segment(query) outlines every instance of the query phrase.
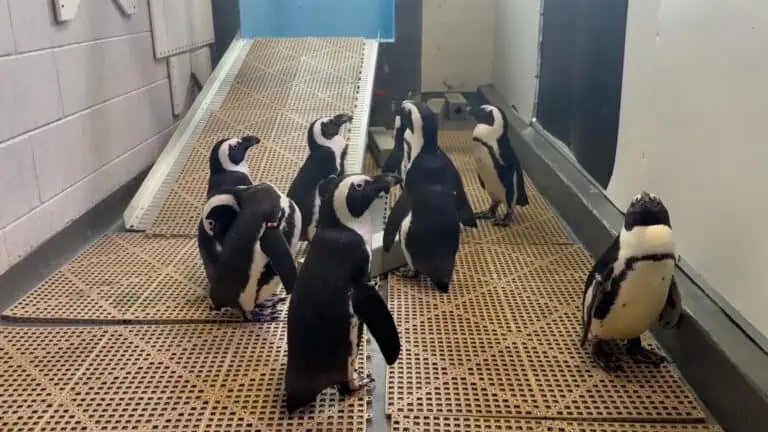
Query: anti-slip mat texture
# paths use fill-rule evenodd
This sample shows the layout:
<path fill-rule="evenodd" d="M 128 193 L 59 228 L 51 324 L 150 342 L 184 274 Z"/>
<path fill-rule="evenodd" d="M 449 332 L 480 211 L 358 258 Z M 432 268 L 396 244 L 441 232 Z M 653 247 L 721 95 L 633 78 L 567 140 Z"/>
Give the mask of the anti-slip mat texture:
<path fill-rule="evenodd" d="M 325 390 L 312 405 L 289 416 L 285 413 L 282 387 L 286 356 L 286 327 L 279 324 L 245 325 L 144 326 L 99 328 L 0 328 L 0 430 L 24 432 L 109 431 L 227 431 L 363 431 L 368 417 L 369 392 L 341 400 L 335 390 Z M 359 372 L 365 369 L 366 349 L 363 343 L 358 365 Z"/>
<path fill-rule="evenodd" d="M 78 322 L 82 323 L 105 322 L 182 323 L 232 321 L 240 321 L 239 313 L 227 311 L 209 312 L 207 294 L 208 284 L 195 239 L 180 237 L 161 237 L 138 233 L 116 233 L 105 235 L 68 264 L 54 274 L 1 316 L 5 319 L 21 321 Z M 278 306 L 281 311 L 277 319 L 285 319 L 288 306 L 285 302 Z M 282 287 L 279 294 L 284 295 Z"/>
<path fill-rule="evenodd" d="M 593 260 L 580 246 L 571 243 L 544 201 L 528 181 L 529 206 L 516 211 L 517 220 L 511 228 L 490 228 L 488 221 L 481 221 L 479 230 L 464 229 L 452 283 L 447 294 L 441 294 L 424 278 L 409 281 L 392 274 L 388 278 L 388 301 L 400 331 L 403 349 L 399 362 L 388 370 L 387 412 L 395 417 L 394 430 L 633 431 L 715 430 L 697 426 L 648 427 L 620 424 L 651 422 L 700 424 L 707 420 L 702 408 L 671 366 L 655 368 L 625 362 L 626 373 L 608 375 L 592 364 L 588 353 L 580 348 L 580 305 L 584 281 Z M 440 133 L 440 144 L 460 170 L 476 212 L 487 205 L 487 197 L 479 187 L 469 153 L 470 133 L 453 131 Z M 563 420 L 544 424 L 524 420 Z"/>
<path fill-rule="evenodd" d="M 711 425 L 701 425 L 664 423 L 653 424 L 602 422 L 579 422 L 540 420 L 531 420 L 496 418 L 466 417 L 439 417 L 403 415 L 395 417 L 392 422 L 392 432 L 448 432 L 471 431 L 506 432 L 723 432 L 719 427 Z"/>
<path fill-rule="evenodd" d="M 354 112 L 360 72 L 364 56 L 364 41 L 360 39 L 279 39 L 254 41 L 220 107 L 199 125 L 200 132 L 193 135 L 193 148 L 167 198 L 148 232 L 158 234 L 194 237 L 198 219 L 204 203 L 208 172 L 208 155 L 215 142 L 221 139 L 256 134 L 263 142 L 248 151 L 247 160 L 254 182 L 269 182 L 285 193 L 308 152 L 306 140 L 309 123 L 316 118 Z"/>

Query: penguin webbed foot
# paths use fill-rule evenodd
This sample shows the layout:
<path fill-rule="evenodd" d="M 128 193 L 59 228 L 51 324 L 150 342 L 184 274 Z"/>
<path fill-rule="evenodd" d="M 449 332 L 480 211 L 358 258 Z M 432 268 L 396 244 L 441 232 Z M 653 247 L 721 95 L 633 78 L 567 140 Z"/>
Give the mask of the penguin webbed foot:
<path fill-rule="evenodd" d="M 618 358 L 606 348 L 606 341 L 600 340 L 596 340 L 592 343 L 591 352 L 591 356 L 594 362 L 604 370 L 609 373 L 623 372 L 624 368 L 619 362 Z"/>
<path fill-rule="evenodd" d="M 489 208 L 483 211 L 475 213 L 475 219 L 486 220 L 495 219 L 496 215 L 499 205 L 498 203 L 492 203 Z"/>
<path fill-rule="evenodd" d="M 415 279 L 420 277 L 420 272 L 407 266 L 404 267 L 392 272 L 396 275 L 403 278 L 408 279 Z"/>
<path fill-rule="evenodd" d="M 507 227 L 511 225 L 514 221 L 514 213 L 512 210 L 508 210 L 505 215 L 495 217 L 492 222 L 493 226 L 503 227 Z"/>
<path fill-rule="evenodd" d="M 643 346 L 640 337 L 628 340 L 625 347 L 628 355 L 635 364 L 647 364 L 658 368 L 669 360 L 663 355 L 647 348 Z"/>
<path fill-rule="evenodd" d="M 277 295 L 279 296 L 274 296 L 254 306 L 259 309 L 269 309 L 277 307 L 280 304 L 286 301 L 288 297 L 286 296 L 281 296 Z"/>
<path fill-rule="evenodd" d="M 249 317 L 244 320 L 259 323 L 263 323 L 272 322 L 276 321 L 279 315 L 279 310 L 275 308 L 267 308 L 263 309 L 257 309 L 252 311 Z"/>
<path fill-rule="evenodd" d="M 376 382 L 371 372 L 369 372 L 361 379 L 356 379 L 351 382 L 347 382 L 343 383 L 338 386 L 338 390 L 341 395 L 346 397 L 354 394 L 366 389 Z"/>

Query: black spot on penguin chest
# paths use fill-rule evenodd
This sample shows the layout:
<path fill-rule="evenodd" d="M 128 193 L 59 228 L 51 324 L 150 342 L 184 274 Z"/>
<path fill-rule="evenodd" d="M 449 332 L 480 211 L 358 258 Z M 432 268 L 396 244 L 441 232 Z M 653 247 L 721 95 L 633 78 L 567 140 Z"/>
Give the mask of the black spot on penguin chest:
<path fill-rule="evenodd" d="M 617 298 L 622 285 L 630 274 L 640 262 L 659 262 L 667 260 L 671 260 L 675 261 L 675 255 L 670 253 L 664 253 L 662 254 L 650 254 L 634 257 L 630 257 L 625 260 L 624 268 L 611 279 L 610 286 L 603 296 L 600 303 L 595 308 L 594 318 L 598 320 L 604 320 L 610 312 L 615 304 Z M 617 305 L 620 307 L 626 307 L 626 305 Z"/>

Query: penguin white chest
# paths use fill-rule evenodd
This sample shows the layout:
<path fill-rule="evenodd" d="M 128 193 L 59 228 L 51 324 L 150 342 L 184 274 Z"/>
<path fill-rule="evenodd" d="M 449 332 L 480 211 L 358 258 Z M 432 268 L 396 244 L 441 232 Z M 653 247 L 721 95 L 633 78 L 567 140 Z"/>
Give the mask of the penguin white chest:
<path fill-rule="evenodd" d="M 409 212 L 407 216 L 403 220 L 400 227 L 399 234 L 401 248 L 407 263 L 413 269 L 413 265 L 410 254 L 409 255 L 407 244 L 407 236 L 410 228 L 412 213 Z"/>
<path fill-rule="evenodd" d="M 478 173 L 484 184 L 486 190 L 494 201 L 500 201 L 505 202 L 505 189 L 496 171 L 493 158 L 488 149 L 478 143 L 474 143 L 472 152 L 478 171 Z M 493 144 L 489 144 L 494 151 L 498 154 Z"/>
<path fill-rule="evenodd" d="M 317 187 L 315 189 L 313 204 L 313 208 L 311 218 L 309 225 L 307 229 L 307 236 L 310 241 L 313 238 L 316 231 L 319 214 L 319 210 L 321 201 Z"/>
<path fill-rule="evenodd" d="M 638 337 L 650 328 L 658 319 L 666 301 L 675 264 L 673 258 L 662 261 L 642 261 L 636 263 L 618 289 L 618 294 L 607 316 L 602 320 L 593 319 L 591 329 L 591 334 L 601 339 L 628 339 Z"/>
<path fill-rule="evenodd" d="M 258 240 L 254 245 L 252 262 L 249 271 L 248 281 L 246 286 L 239 296 L 239 303 L 244 310 L 249 313 L 253 310 L 257 301 L 257 293 L 261 299 L 269 297 L 272 293 L 266 293 L 259 292 L 260 287 L 258 283 L 261 275 L 268 261 L 267 257 L 262 250 Z M 276 285 L 272 284 L 269 288 L 275 289 Z"/>

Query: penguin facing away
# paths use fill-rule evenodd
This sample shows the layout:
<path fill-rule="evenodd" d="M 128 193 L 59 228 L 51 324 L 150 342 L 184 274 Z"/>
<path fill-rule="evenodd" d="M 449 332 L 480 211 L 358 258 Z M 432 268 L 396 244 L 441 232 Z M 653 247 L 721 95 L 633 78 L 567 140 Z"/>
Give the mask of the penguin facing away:
<path fill-rule="evenodd" d="M 277 286 L 273 279 L 277 274 L 289 295 L 296 280 L 296 268 L 291 247 L 295 241 L 289 246 L 280 227 L 289 228 L 296 220 L 297 212 L 293 211 L 293 219 L 288 218 L 294 208 L 286 197 L 270 184 L 262 183 L 243 188 L 232 188 L 226 192 L 233 196 L 240 211 L 224 240 L 222 250 L 214 272 L 209 294 L 213 311 L 227 307 L 241 311 L 244 320 L 264 321 L 271 319 L 275 311 L 273 306 L 286 299 L 282 297 L 267 301 L 272 295 Z M 254 312 L 257 307 L 260 311 Z"/>
<path fill-rule="evenodd" d="M 477 166 L 479 183 L 491 198 L 491 203 L 488 209 L 475 215 L 479 218 L 486 219 L 493 219 L 493 224 L 499 226 L 509 226 L 514 220 L 514 205 L 525 206 L 529 204 L 524 182 L 523 172 L 519 160 L 512 147 L 508 133 L 509 123 L 505 113 L 497 107 L 492 105 L 483 105 L 478 108 L 469 109 L 469 115 L 476 119 L 477 123 L 473 131 L 473 146 L 472 153 Z M 498 208 L 503 202 L 507 209 L 505 216 L 497 216 Z"/>
<path fill-rule="evenodd" d="M 437 115 L 425 104 L 406 100 L 402 104 L 400 110 L 403 131 L 404 153 L 401 165 L 401 173 L 404 189 L 415 183 L 408 180 L 408 174 L 426 145 L 430 154 L 440 161 L 448 176 L 448 184 L 456 196 L 456 205 L 460 215 L 460 221 L 463 226 L 477 228 L 477 222 L 466 194 L 461 176 L 449 157 L 438 145 L 438 124 Z M 429 132 L 425 130 L 425 126 L 429 128 Z M 429 143 L 424 142 L 429 139 Z"/>
<path fill-rule="evenodd" d="M 289 301 L 287 339 L 287 364 L 285 376 L 286 408 L 289 413 L 310 404 L 326 387 L 337 386 L 341 395 L 350 395 L 374 383 L 371 375 L 359 379 L 355 367 L 359 346 L 363 339 L 363 324 L 367 326 L 379 346 L 388 365 L 394 364 L 399 356 L 401 345 L 396 325 L 386 303 L 369 279 L 372 254 L 372 218 L 369 210 L 376 197 L 387 194 L 392 187 L 401 182 L 400 176 L 386 173 L 371 177 L 360 174 L 351 174 L 336 178 L 330 177 L 320 184 L 322 200 L 316 235 L 309 246 L 304 264 L 300 268 L 295 287 Z"/>
<path fill-rule="evenodd" d="M 457 203 L 458 196 L 453 179 L 450 160 L 442 152 L 438 152 L 437 137 L 438 128 L 436 116 L 427 106 L 419 105 L 414 108 L 420 111 L 419 118 L 422 127 L 418 128 L 424 139 L 414 141 L 419 143 L 419 150 L 408 171 L 403 192 L 392 209 L 386 223 L 383 238 L 383 250 L 388 253 L 398 233 L 400 237 L 400 244 L 407 262 L 407 268 L 397 273 L 406 278 L 416 278 L 423 273 L 432 281 L 441 292 L 447 292 L 451 282 L 461 234 L 461 217 Z"/>
<path fill-rule="evenodd" d="M 301 241 L 311 240 L 315 232 L 320 201 L 317 191 L 319 183 L 324 179 L 332 175 L 339 176 L 343 175 L 348 143 L 340 133 L 341 127 L 352 121 L 352 114 L 341 113 L 333 117 L 323 117 L 315 120 L 309 125 L 307 137 L 309 149 L 309 155 L 303 163 L 289 188 L 287 196 L 297 204 L 302 214 Z"/>
<path fill-rule="evenodd" d="M 671 328 L 677 325 L 682 312 L 680 294 L 673 274 L 677 258 L 668 210 L 657 196 L 644 191 L 633 198 L 626 212 L 624 224 L 619 234 L 595 263 L 586 280 L 583 298 L 582 320 L 583 330 L 581 341 L 582 348 L 589 338 L 593 339 L 591 354 L 595 362 L 607 372 L 623 371 L 623 367 L 606 347 L 606 340 L 626 340 L 626 352 L 634 362 L 659 366 L 668 360 L 662 355 L 643 347 L 640 336 L 657 321 L 665 328 Z"/>
<path fill-rule="evenodd" d="M 206 197 L 209 198 L 211 194 L 216 192 L 217 189 L 238 186 L 248 186 L 252 184 L 252 180 L 250 174 L 245 158 L 248 150 L 262 142 L 257 136 L 245 136 L 241 138 L 235 138 L 221 139 L 214 144 L 209 155 L 209 168 L 210 172 Z"/>
<path fill-rule="evenodd" d="M 245 159 L 248 150 L 261 142 L 257 136 L 245 136 L 241 138 L 232 138 L 222 139 L 216 142 L 209 153 L 209 176 L 206 195 L 207 200 L 197 229 L 197 237 L 198 247 L 209 283 L 212 281 L 213 271 L 218 261 L 223 242 L 239 211 L 235 198 L 229 194 L 220 192 L 224 189 L 240 186 L 244 187 L 252 184 L 249 171 Z"/>

